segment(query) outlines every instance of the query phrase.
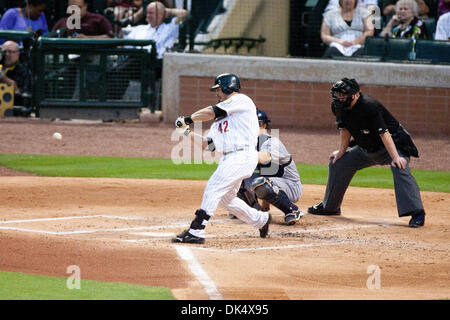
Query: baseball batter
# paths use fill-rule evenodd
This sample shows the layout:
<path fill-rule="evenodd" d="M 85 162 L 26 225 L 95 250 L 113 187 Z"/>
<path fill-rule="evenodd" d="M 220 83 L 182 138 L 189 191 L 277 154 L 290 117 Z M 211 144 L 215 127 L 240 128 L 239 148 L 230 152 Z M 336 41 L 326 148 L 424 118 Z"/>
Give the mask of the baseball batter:
<path fill-rule="evenodd" d="M 257 110 L 260 132 L 257 149 L 259 156 L 257 170 L 251 177 L 244 180 L 238 194 L 239 197 L 245 201 L 251 206 L 264 211 L 268 210 L 271 204 L 281 210 L 285 215 L 284 220 L 287 225 L 293 225 L 302 217 L 302 213 L 295 203 L 299 200 L 302 193 L 302 186 L 299 174 L 291 155 L 281 141 L 277 137 L 269 135 L 267 131 L 270 127 L 270 121 L 263 110 Z M 262 203 L 261 207 L 257 199 L 261 199 Z"/>
<path fill-rule="evenodd" d="M 191 243 L 201 244 L 205 242 L 205 227 L 219 205 L 223 207 L 241 220 L 259 229 L 260 237 L 264 238 L 268 235 L 269 225 L 271 221 L 271 216 L 268 212 L 264 212 L 251 207 L 245 202 L 236 196 L 241 184 L 242 180 L 251 176 L 258 162 L 258 153 L 256 149 L 259 131 L 258 120 L 254 103 L 250 98 L 240 92 L 240 80 L 235 74 L 222 74 L 216 77 L 214 86 L 211 87 L 211 91 L 215 91 L 219 101 L 216 105 L 207 107 L 199 110 L 190 116 L 177 118 L 175 125 L 179 128 L 184 128 L 196 121 L 202 121 L 215 120 L 211 126 L 206 141 L 210 150 L 223 153 L 216 170 L 210 178 L 205 188 L 202 202 L 200 207 L 196 212 L 190 227 L 172 239 L 172 242 Z"/>

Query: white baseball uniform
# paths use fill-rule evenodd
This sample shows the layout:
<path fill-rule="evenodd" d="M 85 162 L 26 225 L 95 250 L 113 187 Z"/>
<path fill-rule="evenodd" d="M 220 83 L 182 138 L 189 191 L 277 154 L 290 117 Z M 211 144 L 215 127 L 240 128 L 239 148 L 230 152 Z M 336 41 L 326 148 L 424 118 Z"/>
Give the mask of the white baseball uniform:
<path fill-rule="evenodd" d="M 242 200 L 236 196 L 241 184 L 242 180 L 251 176 L 258 162 L 258 155 L 256 148 L 259 131 L 259 127 L 255 104 L 249 97 L 240 93 L 233 95 L 226 100 L 216 105 L 227 112 L 227 116 L 214 122 L 207 136 L 213 140 L 217 152 L 224 153 L 217 168 L 207 183 L 204 193 L 201 207 L 209 216 L 213 216 L 219 204 L 241 220 L 259 229 L 267 223 L 269 215 L 265 212 L 259 211 L 250 207 Z M 198 230 L 190 228 L 189 232 L 198 237 L 205 238 L 205 230 Z M 203 225 L 208 221 L 204 220 Z"/>

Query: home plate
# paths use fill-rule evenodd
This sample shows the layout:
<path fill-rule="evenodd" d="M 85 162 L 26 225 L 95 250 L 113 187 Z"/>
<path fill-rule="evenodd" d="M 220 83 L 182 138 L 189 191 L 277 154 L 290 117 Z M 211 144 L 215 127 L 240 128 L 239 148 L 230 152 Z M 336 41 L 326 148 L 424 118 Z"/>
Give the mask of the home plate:
<path fill-rule="evenodd" d="M 164 232 L 137 232 L 135 233 L 129 233 L 129 234 L 142 236 L 155 237 L 170 237 L 174 236 L 174 233 Z"/>

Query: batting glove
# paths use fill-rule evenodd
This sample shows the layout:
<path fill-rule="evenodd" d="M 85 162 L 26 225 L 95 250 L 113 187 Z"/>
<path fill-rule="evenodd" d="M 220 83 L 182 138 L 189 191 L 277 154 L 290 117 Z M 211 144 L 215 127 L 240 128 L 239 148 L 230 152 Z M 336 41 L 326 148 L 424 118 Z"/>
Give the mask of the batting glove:
<path fill-rule="evenodd" d="M 190 124 L 193 123 L 192 118 L 188 116 L 189 117 L 183 117 L 181 116 L 177 118 L 175 122 L 175 126 L 178 128 L 184 129 L 185 128 Z"/>

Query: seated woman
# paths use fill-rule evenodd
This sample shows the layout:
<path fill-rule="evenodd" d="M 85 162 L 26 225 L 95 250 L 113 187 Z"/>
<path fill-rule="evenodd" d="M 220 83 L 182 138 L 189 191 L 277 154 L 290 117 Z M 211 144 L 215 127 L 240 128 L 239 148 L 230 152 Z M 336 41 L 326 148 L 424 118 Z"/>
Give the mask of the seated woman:
<path fill-rule="evenodd" d="M 422 20 L 418 18 L 418 6 L 416 0 L 399 0 L 396 4 L 395 14 L 387 24 L 380 34 L 383 37 L 402 38 L 423 39 L 427 39 L 427 31 L 426 26 Z"/>
<path fill-rule="evenodd" d="M 10 9 L 5 12 L 0 21 L 0 30 L 8 30 L 31 31 L 39 33 L 45 34 L 49 31 L 46 18 L 44 12 L 46 8 L 46 0 L 29 0 L 23 7 L 13 8 Z M 5 39 L 0 39 L 0 44 L 6 41 Z"/>
<path fill-rule="evenodd" d="M 395 9 L 397 0 L 384 0 L 382 1 L 383 9 L 382 13 L 386 20 L 387 21 L 392 18 L 392 17 L 395 13 Z M 431 0 L 416 0 L 416 1 L 418 5 L 418 13 L 419 11 L 418 17 L 423 18 L 427 18 L 429 13 L 430 13 L 430 8 L 428 2 Z M 433 16 L 433 14 L 430 15 Z"/>
<path fill-rule="evenodd" d="M 357 7 L 357 0 L 339 0 L 339 9 L 330 10 L 325 13 L 321 28 L 321 39 L 328 47 L 323 56 L 325 58 L 330 58 L 333 56 L 353 56 L 363 54 L 363 46 L 367 36 L 373 36 L 374 32 L 373 19 L 369 10 L 362 7 Z"/>

